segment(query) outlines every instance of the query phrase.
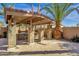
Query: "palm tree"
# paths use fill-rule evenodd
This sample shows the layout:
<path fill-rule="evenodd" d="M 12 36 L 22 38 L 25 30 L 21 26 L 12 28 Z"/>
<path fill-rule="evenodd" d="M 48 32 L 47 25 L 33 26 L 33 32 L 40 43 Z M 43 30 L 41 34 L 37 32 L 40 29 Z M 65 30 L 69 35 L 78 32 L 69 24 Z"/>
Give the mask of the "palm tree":
<path fill-rule="evenodd" d="M 61 26 L 61 21 L 73 11 L 77 9 L 79 7 L 72 7 L 72 8 L 70 7 L 74 4 L 68 3 L 54 3 L 50 5 L 44 7 L 43 10 L 47 11 L 47 13 L 50 13 L 55 21 L 55 26 L 56 24 L 54 31 L 54 38 L 57 39 L 61 39 L 61 31 L 62 33 L 61 29 L 62 31 Z"/>
<path fill-rule="evenodd" d="M 4 16 L 5 21 L 6 19 L 6 9 L 7 7 L 12 8 L 14 5 L 14 3 L 1 3 L 2 8 L 2 12 L 1 10 L 0 15 Z M 11 32 L 10 28 L 9 31 Z"/>
<path fill-rule="evenodd" d="M 4 16 L 5 20 L 7 18 L 5 17 L 6 15 L 6 8 L 9 7 L 11 8 L 15 5 L 12 3 L 1 3 L 2 8 L 2 12 L 1 10 L 0 15 Z"/>

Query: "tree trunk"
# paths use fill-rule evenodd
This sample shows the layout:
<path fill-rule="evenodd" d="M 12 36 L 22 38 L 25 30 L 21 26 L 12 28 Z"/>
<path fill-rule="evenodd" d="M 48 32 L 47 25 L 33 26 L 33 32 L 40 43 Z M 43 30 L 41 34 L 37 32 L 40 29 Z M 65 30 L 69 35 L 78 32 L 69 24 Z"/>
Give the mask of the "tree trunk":
<path fill-rule="evenodd" d="M 33 5 L 32 3 L 32 14 L 34 14 L 34 10 Z"/>
<path fill-rule="evenodd" d="M 37 11 L 40 16 L 40 2 L 38 5 L 38 10 Z"/>
<path fill-rule="evenodd" d="M 54 32 L 54 38 L 57 39 L 61 39 L 61 33 L 62 35 L 61 30 L 61 26 L 59 21 L 56 21 L 56 26 Z"/>

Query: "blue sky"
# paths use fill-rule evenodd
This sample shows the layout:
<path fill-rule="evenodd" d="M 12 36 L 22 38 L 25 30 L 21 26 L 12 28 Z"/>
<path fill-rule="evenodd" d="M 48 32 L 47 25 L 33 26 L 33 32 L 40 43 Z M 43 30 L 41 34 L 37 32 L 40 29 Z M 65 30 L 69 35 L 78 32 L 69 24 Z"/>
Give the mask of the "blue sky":
<path fill-rule="evenodd" d="M 61 23 L 62 25 L 67 26 L 71 26 L 75 25 L 79 23 L 79 14 L 75 11 L 74 11 L 66 17 L 65 18 Z M 14 7 L 16 9 L 27 10 L 31 10 L 31 6 L 29 4 L 25 3 L 16 3 Z M 38 4 L 36 3 L 32 5 L 34 5 L 34 10 L 36 13 L 37 9 Z M 0 21 L 1 21 L 5 23 L 5 21 L 3 17 L 4 16 L 0 16 Z M 42 8 L 47 4 L 44 3 L 39 4 L 41 5 L 40 8 Z M 41 11 L 41 13 L 46 14 L 46 12 L 45 11 Z M 49 13 L 47 16 L 52 18 L 52 17 Z M 78 4 L 71 7 L 76 7 L 78 5 L 79 5 L 79 4 Z M 0 10 L 2 8 L 0 4 Z"/>

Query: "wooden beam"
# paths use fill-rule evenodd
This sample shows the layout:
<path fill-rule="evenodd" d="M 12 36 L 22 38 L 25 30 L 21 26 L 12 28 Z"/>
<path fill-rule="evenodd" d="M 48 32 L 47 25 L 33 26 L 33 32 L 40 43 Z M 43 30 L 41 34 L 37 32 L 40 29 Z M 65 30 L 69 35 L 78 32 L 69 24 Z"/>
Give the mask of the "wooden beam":
<path fill-rule="evenodd" d="M 44 20 L 46 19 L 39 21 L 38 22 L 34 22 L 33 25 L 36 24 L 40 24 L 52 22 L 49 20 Z"/>
<path fill-rule="evenodd" d="M 35 22 L 34 20 L 33 23 L 35 23 L 40 22 L 45 20 L 43 19 L 42 20 L 41 18 L 37 20 L 37 18 Z"/>
<path fill-rule="evenodd" d="M 45 23 L 40 23 L 34 24 L 32 25 L 36 25 L 47 24 L 51 23 L 52 22 L 43 22 Z"/>
<path fill-rule="evenodd" d="M 31 20 L 32 18 L 33 17 L 30 17 L 26 18 L 18 22 L 19 23 L 24 23 Z"/>
<path fill-rule="evenodd" d="M 38 14 L 34 15 L 28 16 L 23 16 L 22 21 L 20 18 L 19 22 L 16 18 L 15 22 L 16 20 L 16 23 L 23 23 L 28 24 L 25 22 L 30 22 L 31 19 L 32 21 L 32 23 L 35 24 L 43 24 L 47 23 L 52 22 L 51 20 L 41 15 L 36 15 Z M 48 21 L 44 23 L 42 20 L 46 21 Z M 16 15 L 15 15 L 16 17 L 18 16 Z M 12 15 L 14 15 L 13 13 Z M 22 15 L 22 14 L 21 13 L 21 15 Z"/>
<path fill-rule="evenodd" d="M 42 18 L 38 17 L 29 17 L 27 18 L 22 20 L 17 23 L 22 23 L 23 22 L 24 23 L 28 21 L 32 20 L 32 24 L 33 22 L 37 22 L 43 20 Z"/>

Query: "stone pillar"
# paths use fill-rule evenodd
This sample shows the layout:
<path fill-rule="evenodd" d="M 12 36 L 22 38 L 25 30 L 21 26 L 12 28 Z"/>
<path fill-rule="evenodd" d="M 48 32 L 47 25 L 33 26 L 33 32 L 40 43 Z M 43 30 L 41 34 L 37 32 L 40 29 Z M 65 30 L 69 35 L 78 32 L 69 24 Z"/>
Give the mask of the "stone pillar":
<path fill-rule="evenodd" d="M 15 28 L 17 27 L 13 27 L 9 26 L 8 29 L 8 48 L 12 48 L 16 47 L 16 29 Z"/>
<path fill-rule="evenodd" d="M 33 43 L 34 41 L 34 35 L 35 31 L 34 30 L 30 30 L 28 33 L 28 37 L 29 43 Z"/>
<path fill-rule="evenodd" d="M 32 20 L 31 18 L 30 23 L 28 33 L 28 37 L 29 43 L 33 43 L 34 41 L 34 36 L 35 32 L 33 28 Z"/>
<path fill-rule="evenodd" d="M 47 32 L 47 39 L 50 40 L 52 39 L 52 30 L 50 28 Z"/>
<path fill-rule="evenodd" d="M 52 34 L 51 25 L 49 23 L 47 26 L 47 39 L 50 40 L 52 39 Z"/>
<path fill-rule="evenodd" d="M 40 30 L 39 34 L 39 38 L 41 41 L 44 40 L 44 30 Z"/>

